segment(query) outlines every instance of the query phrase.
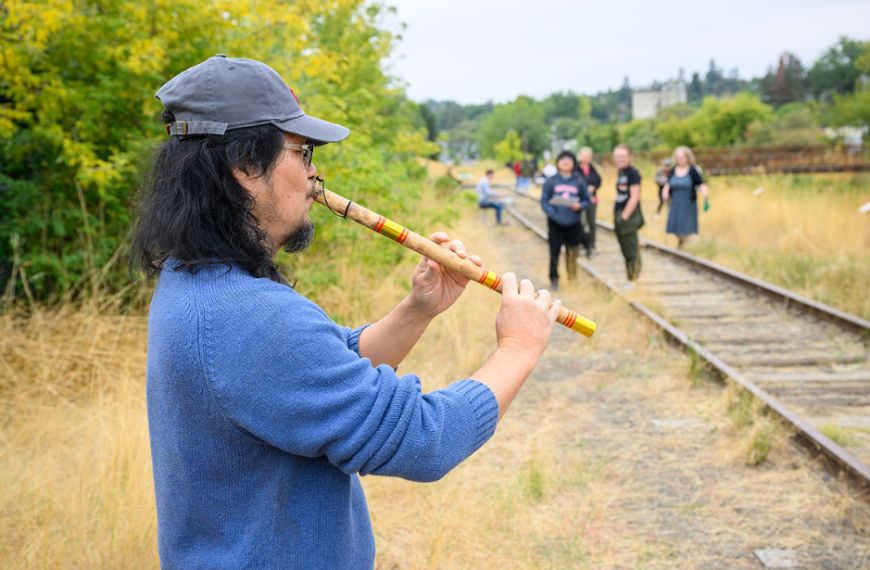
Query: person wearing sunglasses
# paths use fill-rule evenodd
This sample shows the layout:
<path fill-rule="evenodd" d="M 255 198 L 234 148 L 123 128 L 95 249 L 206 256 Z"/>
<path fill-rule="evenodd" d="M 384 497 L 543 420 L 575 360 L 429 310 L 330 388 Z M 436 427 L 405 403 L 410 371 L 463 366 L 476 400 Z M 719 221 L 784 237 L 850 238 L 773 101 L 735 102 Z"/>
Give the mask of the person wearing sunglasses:
<path fill-rule="evenodd" d="M 157 515 L 157 541 L 163 569 L 372 569 L 376 544 L 359 475 L 387 475 L 423 482 L 438 480 L 482 446 L 536 364 L 546 346 L 561 303 L 510 273 L 504 274 L 502 307 L 496 321 L 497 350 L 474 374 L 424 396 L 418 376 L 395 371 L 432 320 L 457 300 L 468 279 L 423 257 L 413 271 L 411 293 L 379 322 L 353 329 L 337 325 L 315 304 L 294 290 L 273 263 L 279 248 L 298 253 L 312 241 L 315 227 L 308 215 L 314 201 L 317 169 L 312 160 L 315 147 L 347 138 L 347 128 L 305 115 L 295 94 L 274 70 L 261 62 L 218 55 L 175 76 L 157 92 L 169 137 L 156 152 L 140 196 L 131 254 L 133 270 L 157 280 L 149 315 L 146 393 Z M 480 266 L 480 258 L 466 254 L 464 245 L 441 231 L 430 238 Z"/>

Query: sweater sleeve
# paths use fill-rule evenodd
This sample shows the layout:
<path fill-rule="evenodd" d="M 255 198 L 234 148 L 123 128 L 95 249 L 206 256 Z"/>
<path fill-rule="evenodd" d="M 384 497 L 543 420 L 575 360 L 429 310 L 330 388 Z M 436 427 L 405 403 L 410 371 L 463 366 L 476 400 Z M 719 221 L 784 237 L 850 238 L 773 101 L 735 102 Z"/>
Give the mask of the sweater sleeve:
<path fill-rule="evenodd" d="M 296 294 L 276 296 L 261 295 L 254 310 L 249 306 L 242 319 L 232 317 L 233 326 L 223 326 L 230 307 L 204 319 L 203 352 L 210 386 L 225 417 L 241 430 L 285 452 L 310 458 L 323 457 L 345 473 L 389 475 L 416 481 L 433 481 L 442 477 L 485 443 L 495 431 L 499 406 L 490 388 L 474 380 L 461 380 L 444 389 L 423 395 L 420 379 L 412 374 L 400 377 L 386 364 L 375 368 L 357 353 L 360 329 L 352 330 L 336 325 L 313 303 Z"/>

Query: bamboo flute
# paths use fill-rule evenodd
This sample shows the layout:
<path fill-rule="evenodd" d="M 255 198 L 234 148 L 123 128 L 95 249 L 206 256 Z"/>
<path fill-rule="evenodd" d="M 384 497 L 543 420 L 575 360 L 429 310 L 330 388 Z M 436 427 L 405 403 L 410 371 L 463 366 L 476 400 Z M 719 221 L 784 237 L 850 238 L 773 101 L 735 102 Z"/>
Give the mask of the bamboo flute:
<path fill-rule="evenodd" d="M 491 270 L 482 268 L 467 259 L 462 259 L 453 252 L 362 206 L 318 185 L 314 199 L 338 215 L 352 220 L 414 251 L 431 259 L 444 266 L 454 270 L 469 279 L 499 293 L 502 293 L 502 277 Z M 591 337 L 598 325 L 563 306 L 557 319 L 558 323 L 587 337 Z"/>

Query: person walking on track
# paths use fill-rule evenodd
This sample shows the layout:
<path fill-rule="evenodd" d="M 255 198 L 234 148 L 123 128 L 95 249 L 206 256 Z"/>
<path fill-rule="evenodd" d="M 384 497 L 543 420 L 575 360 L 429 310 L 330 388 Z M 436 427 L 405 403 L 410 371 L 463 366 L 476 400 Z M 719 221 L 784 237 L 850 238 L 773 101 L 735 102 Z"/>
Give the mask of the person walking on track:
<path fill-rule="evenodd" d="M 527 157 L 520 163 L 520 168 L 522 184 L 520 192 L 524 194 L 528 194 L 530 190 L 531 182 L 535 172 L 534 165 L 531 158 Z"/>
<path fill-rule="evenodd" d="M 633 289 L 641 271 L 641 257 L 637 232 L 644 225 L 644 221 L 640 205 L 641 175 L 631 164 L 632 156 L 629 146 L 625 144 L 619 144 L 614 148 L 613 155 L 614 162 L 618 169 L 616 186 L 617 192 L 614 207 L 614 221 L 615 231 L 626 263 L 627 281 L 623 284 L 623 289 Z"/>
<path fill-rule="evenodd" d="M 231 59 L 221 54 L 176 75 L 157 92 L 169 137 L 157 150 L 140 197 L 131 255 L 134 269 L 157 281 L 149 312 L 146 393 L 157 515 L 157 538 L 161 567 L 174 570 L 261 569 L 373 569 L 375 562 L 375 541 L 360 475 L 385 475 L 417 481 L 437 481 L 486 443 L 545 349 L 561 304 L 511 273 L 504 274 L 502 307 L 495 321 L 497 349 L 479 370 L 443 389 L 423 395 L 420 378 L 410 372 L 400 377 L 395 371 L 433 319 L 456 302 L 469 280 L 424 256 L 414 268 L 409 295 L 378 323 L 353 329 L 335 324 L 319 306 L 294 290 L 273 261 L 279 249 L 298 253 L 312 241 L 315 230 L 308 213 L 314 202 L 317 170 L 312 160 L 315 147 L 344 140 L 349 130 L 305 114 L 287 84 L 271 67 L 250 59 Z M 481 259 L 467 254 L 464 245 L 439 231 L 430 239 L 480 266 Z"/>
<path fill-rule="evenodd" d="M 580 245 L 586 243 L 586 239 L 581 221 L 581 211 L 589 206 L 590 202 L 585 180 L 577 172 L 576 156 L 570 151 L 565 150 L 559 155 L 556 162 L 557 172 L 554 176 L 547 178 L 542 189 L 541 206 L 548 218 L 548 238 L 550 249 L 550 258 L 549 273 L 551 290 L 558 290 L 559 277 L 558 266 L 562 245 L 566 246 L 566 270 L 569 280 L 575 279 L 577 271 L 577 255 Z"/>
<path fill-rule="evenodd" d="M 666 202 L 663 196 L 663 190 L 668 181 L 670 174 L 672 162 L 671 158 L 665 158 L 660 166 L 656 170 L 654 181 L 658 187 L 658 194 L 659 202 L 654 217 L 655 221 L 659 219 L 661 210 Z"/>
<path fill-rule="evenodd" d="M 662 193 L 664 200 L 672 199 L 666 227 L 666 233 L 676 235 L 678 239 L 678 248 L 683 248 L 689 236 L 698 233 L 698 218 L 697 195 L 699 190 L 704 197 L 704 211 L 709 210 L 708 189 L 699 169 L 696 165 L 694 155 L 688 147 L 682 146 L 675 149 L 673 153 L 673 160 L 674 166 Z"/>
<path fill-rule="evenodd" d="M 597 252 L 595 248 L 596 230 L 596 218 L 598 199 L 597 193 L 601 183 L 601 178 L 599 174 L 592 163 L 593 151 L 590 147 L 581 147 L 578 159 L 578 174 L 583 178 L 586 183 L 588 192 L 590 196 L 590 202 L 589 206 L 581 211 L 581 217 L 587 239 L 585 244 L 587 257 L 590 257 Z"/>

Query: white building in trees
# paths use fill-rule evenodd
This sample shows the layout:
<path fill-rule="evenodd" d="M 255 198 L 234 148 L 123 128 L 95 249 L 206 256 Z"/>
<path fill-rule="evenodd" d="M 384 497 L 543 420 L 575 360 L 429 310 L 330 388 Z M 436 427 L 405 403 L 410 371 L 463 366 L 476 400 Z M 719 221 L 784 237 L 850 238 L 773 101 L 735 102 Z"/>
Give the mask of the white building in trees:
<path fill-rule="evenodd" d="M 643 119 L 655 117 L 660 110 L 672 105 L 680 103 L 687 103 L 687 95 L 685 81 L 679 78 L 678 80 L 640 90 L 632 91 L 632 117 L 636 119 Z"/>

